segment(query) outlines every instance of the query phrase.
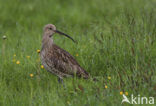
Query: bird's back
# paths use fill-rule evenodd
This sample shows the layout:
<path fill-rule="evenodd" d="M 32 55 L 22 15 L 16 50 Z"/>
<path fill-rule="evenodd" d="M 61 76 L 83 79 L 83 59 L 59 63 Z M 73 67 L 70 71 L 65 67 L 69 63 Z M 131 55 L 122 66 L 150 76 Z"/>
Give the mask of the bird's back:
<path fill-rule="evenodd" d="M 89 74 L 82 68 L 74 58 L 73 56 L 72 56 L 66 51 L 54 44 L 49 48 L 46 48 L 41 50 L 41 56 L 42 64 L 44 65 L 46 69 L 59 77 L 64 77 L 73 76 L 75 75 L 79 77 L 83 77 L 83 78 L 87 79 L 89 78 Z"/>

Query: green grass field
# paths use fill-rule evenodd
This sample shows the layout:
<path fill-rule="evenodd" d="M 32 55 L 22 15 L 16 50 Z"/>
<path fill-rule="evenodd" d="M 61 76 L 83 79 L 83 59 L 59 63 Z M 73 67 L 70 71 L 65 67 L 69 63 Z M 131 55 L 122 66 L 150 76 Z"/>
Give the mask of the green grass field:
<path fill-rule="evenodd" d="M 156 97 L 156 6 L 156 0 L 76 0 L 0 0 L 0 106 L 108 106 L 121 106 L 122 97 L 122 92 L 129 98 L 131 94 L 149 97 Z M 42 69 L 37 50 L 40 50 L 43 30 L 43 26 L 49 23 L 56 25 L 57 29 L 68 34 L 76 40 L 79 44 L 75 44 L 70 40 L 64 37 L 58 35 L 54 36 L 54 42 L 74 56 L 81 66 L 89 72 L 92 77 L 96 77 L 99 81 L 95 82 L 92 79 L 86 80 L 74 78 L 70 78 L 64 79 L 65 89 L 57 82 L 57 77 L 51 74 L 44 69 Z M 8 39 L 3 39 L 4 34 Z M 127 102 L 122 105 L 129 105 Z"/>

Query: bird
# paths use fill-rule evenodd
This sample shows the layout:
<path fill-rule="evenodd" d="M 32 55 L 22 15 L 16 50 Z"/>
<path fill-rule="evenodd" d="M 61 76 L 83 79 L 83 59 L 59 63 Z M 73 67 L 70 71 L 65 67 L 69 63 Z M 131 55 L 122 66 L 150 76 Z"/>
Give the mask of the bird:
<path fill-rule="evenodd" d="M 56 29 L 55 25 L 51 24 L 46 24 L 43 29 L 42 44 L 40 55 L 42 65 L 44 66 L 47 71 L 53 74 L 58 77 L 58 81 L 61 82 L 63 81 L 63 78 L 69 77 L 73 77 L 75 76 L 81 78 L 88 79 L 90 75 L 89 74 L 88 72 L 83 69 L 71 54 L 66 51 L 55 44 L 53 40 L 53 35 L 56 33 L 60 34 L 58 35 L 63 35 L 70 39 L 74 42 L 76 41 L 73 38 L 66 34 Z"/>

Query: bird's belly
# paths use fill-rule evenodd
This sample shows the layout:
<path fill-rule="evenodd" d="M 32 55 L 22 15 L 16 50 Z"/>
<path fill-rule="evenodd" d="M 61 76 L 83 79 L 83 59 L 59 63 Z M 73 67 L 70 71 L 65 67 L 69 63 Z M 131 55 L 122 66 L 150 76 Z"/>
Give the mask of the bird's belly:
<path fill-rule="evenodd" d="M 44 56 L 41 56 L 41 62 L 42 62 L 42 64 L 47 71 L 59 77 L 59 78 L 63 78 L 63 77 L 71 77 L 73 75 L 66 74 L 60 71 L 54 67 L 54 64 L 51 63 L 49 59 L 44 58 Z M 51 63 L 51 64 L 50 63 Z"/>
<path fill-rule="evenodd" d="M 46 70 L 54 75 L 58 76 L 60 78 L 66 77 L 70 77 L 72 75 L 70 75 L 63 73 L 54 67 L 50 66 L 50 67 L 46 64 L 44 64 L 44 66 Z"/>

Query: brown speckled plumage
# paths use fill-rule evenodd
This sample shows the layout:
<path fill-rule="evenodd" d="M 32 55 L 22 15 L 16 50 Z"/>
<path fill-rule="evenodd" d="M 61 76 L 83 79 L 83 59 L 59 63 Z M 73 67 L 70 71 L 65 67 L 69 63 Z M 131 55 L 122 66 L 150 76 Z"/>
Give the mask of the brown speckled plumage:
<path fill-rule="evenodd" d="M 64 77 L 68 77 L 76 75 L 76 76 L 86 78 L 84 79 L 88 79 L 89 78 L 89 74 L 82 68 L 74 58 L 73 56 L 72 56 L 66 51 L 54 44 L 52 37 L 54 33 L 58 33 L 64 35 L 73 40 L 71 37 L 57 30 L 55 26 L 51 24 L 49 24 L 44 27 L 44 30 L 42 42 L 42 47 L 41 52 L 40 54 L 42 63 L 47 71 L 51 72 L 52 73 L 62 79 Z"/>

